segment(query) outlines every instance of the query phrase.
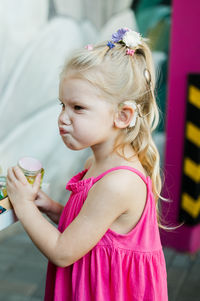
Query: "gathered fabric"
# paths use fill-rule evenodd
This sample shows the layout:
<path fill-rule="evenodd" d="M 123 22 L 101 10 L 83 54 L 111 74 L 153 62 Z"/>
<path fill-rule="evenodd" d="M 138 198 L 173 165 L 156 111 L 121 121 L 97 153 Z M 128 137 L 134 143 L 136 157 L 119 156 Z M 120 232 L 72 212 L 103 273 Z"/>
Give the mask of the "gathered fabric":
<path fill-rule="evenodd" d="M 165 260 L 161 244 L 156 213 L 155 200 L 152 191 L 151 177 L 146 177 L 138 170 L 128 166 L 119 166 L 110 169 L 95 178 L 82 179 L 88 170 L 84 170 L 71 178 L 66 187 L 71 193 L 70 197 L 63 210 L 58 227 L 61 234 L 75 218 L 78 215 L 91 187 L 99 180 L 108 173 L 120 169 L 125 169 L 135 173 L 147 184 L 147 194 L 145 207 L 141 217 L 137 224 L 131 231 L 126 234 L 120 234 L 110 229 L 108 229 L 97 245 L 84 256 L 70 266 L 64 268 L 56 266 L 49 261 L 48 265 L 45 296 L 45 301 L 162 301 L 168 301 L 167 286 L 167 277 Z"/>

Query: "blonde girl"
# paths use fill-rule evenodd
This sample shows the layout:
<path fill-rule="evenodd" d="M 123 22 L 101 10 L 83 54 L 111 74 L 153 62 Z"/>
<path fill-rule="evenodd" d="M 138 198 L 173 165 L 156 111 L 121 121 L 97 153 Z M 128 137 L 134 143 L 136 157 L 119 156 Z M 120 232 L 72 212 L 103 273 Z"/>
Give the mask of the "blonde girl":
<path fill-rule="evenodd" d="M 49 260 L 46 285 L 45 300 L 72 301 L 167 301 L 167 282 L 165 262 L 158 229 L 159 222 L 157 208 L 161 187 L 159 156 L 157 149 L 152 139 L 152 132 L 158 124 L 158 110 L 154 94 L 155 84 L 155 74 L 151 51 L 145 39 L 138 33 L 127 28 L 122 28 L 112 35 L 111 40 L 97 45 L 90 45 L 73 53 L 72 57 L 65 63 L 60 77 L 59 98 L 62 106 L 58 121 L 59 131 L 65 145 L 72 150 L 80 150 L 90 147 L 93 154 L 86 162 L 84 170 L 71 178 L 66 187 L 72 193 L 65 207 L 51 199 L 39 189 L 40 174 L 32 186 L 28 184 L 26 178 L 18 167 L 9 168 L 7 178 L 8 194 L 17 216 L 33 242 Z M 58 225 L 58 229 L 48 222 L 40 211 L 44 212 Z"/>

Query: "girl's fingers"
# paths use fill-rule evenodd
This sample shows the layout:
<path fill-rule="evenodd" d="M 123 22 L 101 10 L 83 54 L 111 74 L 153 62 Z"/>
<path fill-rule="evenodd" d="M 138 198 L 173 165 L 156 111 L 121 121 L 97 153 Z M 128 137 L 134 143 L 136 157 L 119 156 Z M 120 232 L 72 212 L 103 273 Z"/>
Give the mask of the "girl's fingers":
<path fill-rule="evenodd" d="M 14 173 L 16 178 L 21 182 L 24 184 L 26 184 L 28 182 L 26 178 L 21 169 L 17 166 L 13 167 L 13 173 Z"/>
<path fill-rule="evenodd" d="M 6 181 L 7 191 L 8 189 L 8 188 L 11 183 L 11 182 L 8 176 L 7 177 Z"/>
<path fill-rule="evenodd" d="M 40 172 L 36 177 L 34 183 L 33 182 L 33 187 L 36 193 L 37 192 L 38 192 L 40 188 L 41 174 Z"/>
<path fill-rule="evenodd" d="M 47 196 L 40 188 L 37 195 L 37 198 L 43 198 Z"/>
<path fill-rule="evenodd" d="M 16 180 L 15 173 L 14 175 L 13 170 L 11 166 L 9 169 L 8 167 L 7 175 L 7 179 L 12 182 L 15 182 Z"/>
<path fill-rule="evenodd" d="M 45 205 L 44 199 L 41 199 L 39 198 L 34 201 L 34 202 L 37 207 L 41 207 L 40 208 L 44 206 L 44 203 Z"/>

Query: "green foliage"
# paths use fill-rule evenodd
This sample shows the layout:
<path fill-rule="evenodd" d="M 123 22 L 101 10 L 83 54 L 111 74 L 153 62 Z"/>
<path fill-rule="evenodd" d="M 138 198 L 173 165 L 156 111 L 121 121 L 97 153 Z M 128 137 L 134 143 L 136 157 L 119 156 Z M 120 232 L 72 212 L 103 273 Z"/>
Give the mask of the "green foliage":
<path fill-rule="evenodd" d="M 145 10 L 145 9 L 157 6 L 164 5 L 169 5 L 170 7 L 171 3 L 171 0 L 138 0 L 138 3 L 136 7 L 136 13 L 139 13 L 141 11 Z"/>
<path fill-rule="evenodd" d="M 165 21 L 165 26 L 167 26 L 169 24 L 171 12 L 171 8 L 167 6 L 162 5 L 162 6 L 153 7 L 144 9 L 144 10 L 137 13 L 136 16 L 138 26 L 142 35 L 147 36 L 148 36 L 149 29 L 150 30 L 156 27 L 161 21 Z"/>

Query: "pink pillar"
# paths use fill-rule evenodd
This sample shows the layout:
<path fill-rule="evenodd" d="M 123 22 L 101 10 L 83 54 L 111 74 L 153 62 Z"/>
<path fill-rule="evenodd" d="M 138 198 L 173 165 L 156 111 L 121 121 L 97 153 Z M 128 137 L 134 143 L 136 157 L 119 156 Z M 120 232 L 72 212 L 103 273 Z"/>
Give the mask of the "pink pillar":
<path fill-rule="evenodd" d="M 171 225 L 177 224 L 179 212 L 180 196 L 182 169 L 184 138 L 185 115 L 187 92 L 187 77 L 188 73 L 200 73 L 200 0 L 174 0 L 172 6 L 172 21 L 170 45 L 169 76 L 169 84 L 167 108 L 166 137 L 165 162 L 164 166 L 165 182 L 162 195 L 173 200 L 171 204 L 164 204 L 162 208 L 163 212 L 163 216 L 167 222 Z M 185 251 L 194 252 L 200 249 L 200 224 L 196 226 L 187 226 L 185 225 L 178 229 L 169 232 L 161 231 L 162 242 L 164 246 L 168 246 L 180 251 Z"/>

